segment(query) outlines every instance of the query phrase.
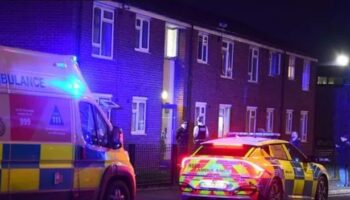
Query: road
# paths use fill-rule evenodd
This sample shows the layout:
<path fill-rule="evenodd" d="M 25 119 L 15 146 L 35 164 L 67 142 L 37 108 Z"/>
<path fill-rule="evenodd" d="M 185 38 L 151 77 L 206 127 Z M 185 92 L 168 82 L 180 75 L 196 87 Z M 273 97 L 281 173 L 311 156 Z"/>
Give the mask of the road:
<path fill-rule="evenodd" d="M 174 187 L 172 188 L 168 188 L 152 189 L 140 190 L 138 191 L 136 200 L 180 200 L 180 196 L 179 193 L 178 188 Z M 330 200 L 349 200 L 350 198 L 350 193 L 348 194 L 346 194 L 334 196 L 330 196 L 329 199 Z"/>

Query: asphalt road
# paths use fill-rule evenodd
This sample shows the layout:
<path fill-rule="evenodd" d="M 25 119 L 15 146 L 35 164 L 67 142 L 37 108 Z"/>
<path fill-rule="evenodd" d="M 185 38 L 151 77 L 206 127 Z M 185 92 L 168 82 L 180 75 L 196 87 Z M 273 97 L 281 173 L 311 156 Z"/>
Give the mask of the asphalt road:
<path fill-rule="evenodd" d="M 179 193 L 178 188 L 175 187 L 171 188 L 150 189 L 138 190 L 136 200 L 180 200 L 180 196 Z M 350 192 L 349 194 L 344 194 L 335 196 L 331 196 L 330 195 L 329 200 L 350 200 Z"/>

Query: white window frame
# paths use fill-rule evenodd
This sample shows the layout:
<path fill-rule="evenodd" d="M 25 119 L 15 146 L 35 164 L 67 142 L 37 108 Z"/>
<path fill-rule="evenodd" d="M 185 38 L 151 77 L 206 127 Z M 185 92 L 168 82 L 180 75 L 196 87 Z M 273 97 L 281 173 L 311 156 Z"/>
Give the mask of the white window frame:
<path fill-rule="evenodd" d="M 166 24 L 165 35 L 165 57 L 168 58 L 176 58 L 178 55 L 178 50 L 179 46 L 178 42 L 179 38 L 179 29 L 177 26 L 169 24 Z M 173 35 L 170 35 L 169 31 L 175 31 L 175 37 L 170 37 L 172 38 L 168 37 Z"/>
<path fill-rule="evenodd" d="M 114 102 L 112 100 L 113 95 L 112 94 L 100 93 L 93 93 L 94 98 L 95 98 L 97 103 L 106 114 L 108 120 L 111 120 L 111 113 L 112 109 L 117 109 L 121 107 Z"/>
<path fill-rule="evenodd" d="M 290 134 L 291 134 L 293 127 L 293 110 L 291 109 L 287 109 L 286 112 L 286 122 L 285 133 L 289 135 Z"/>
<path fill-rule="evenodd" d="M 93 57 L 111 60 L 113 59 L 114 45 L 114 24 L 115 16 L 114 9 L 110 7 L 103 6 L 99 4 L 94 3 L 92 14 L 93 15 L 92 24 L 92 34 L 91 38 L 92 44 L 92 48 L 99 48 L 99 53 L 97 54 L 93 53 L 93 51 L 92 49 L 91 56 Z M 108 56 L 102 55 L 102 34 L 103 36 L 102 30 L 103 22 L 108 23 L 112 25 L 112 29 L 111 47 L 111 56 Z M 95 8 L 99 8 L 101 10 L 101 14 L 100 19 L 101 17 L 100 28 L 100 39 L 99 37 L 100 43 L 94 42 L 94 23 L 95 17 L 94 12 Z M 104 11 L 112 13 L 113 19 L 104 18 Z"/>
<path fill-rule="evenodd" d="M 257 107 L 253 106 L 247 106 L 246 111 L 246 132 L 251 133 L 255 133 L 256 131 L 257 112 Z M 250 130 L 251 126 L 251 122 L 253 118 L 253 130 Z M 254 116 L 253 114 L 254 112 Z"/>
<path fill-rule="evenodd" d="M 132 104 L 136 103 L 136 109 L 133 109 L 132 107 L 132 114 L 136 113 L 136 119 L 135 123 L 136 129 L 137 130 L 133 131 L 132 122 L 133 118 L 131 118 L 131 134 L 134 135 L 146 135 L 147 115 L 146 116 L 147 110 L 147 102 L 148 98 L 146 97 L 142 97 L 134 96 L 132 99 Z M 138 126 L 136 126 L 140 123 L 139 120 L 139 116 L 140 112 L 139 110 L 139 106 L 141 103 L 145 104 L 144 113 L 144 129 L 137 129 Z"/>
<path fill-rule="evenodd" d="M 249 58 L 248 75 L 249 77 L 248 82 L 255 83 L 259 82 L 258 81 L 259 73 L 259 49 L 260 48 L 251 46 L 249 49 L 249 53 Z M 254 69 L 253 62 L 255 58 L 256 60 L 256 67 L 255 72 L 256 70 L 255 77 L 253 77 L 254 72 L 253 74 Z M 255 53 L 256 51 L 256 55 Z"/>
<path fill-rule="evenodd" d="M 140 32 L 139 33 L 137 36 L 139 40 L 138 39 L 138 44 L 136 44 L 135 50 L 140 52 L 149 53 L 150 43 L 150 30 L 151 28 L 150 17 L 145 16 L 141 15 L 136 15 L 135 24 L 135 29 Z M 142 47 L 143 35 L 143 22 L 147 22 L 148 24 L 147 42 L 147 48 Z M 137 25 L 137 21 L 140 20 L 140 25 Z"/>
<path fill-rule="evenodd" d="M 203 124 L 207 123 L 206 122 L 206 111 L 207 103 L 205 102 L 196 102 L 195 105 L 195 113 L 193 114 L 195 114 L 194 118 L 195 116 L 195 121 L 197 124 L 197 118 L 200 116 L 204 117 L 203 118 Z M 197 112 L 197 108 L 199 108 L 199 112 L 200 111 L 198 115 Z M 204 113 L 201 113 L 201 110 L 204 109 Z"/>
<path fill-rule="evenodd" d="M 295 80 L 295 67 L 296 57 L 291 55 L 289 56 L 288 65 L 288 80 Z"/>
<path fill-rule="evenodd" d="M 301 141 L 303 142 L 307 142 L 308 134 L 308 111 L 301 111 L 300 114 L 300 129 Z"/>
<path fill-rule="evenodd" d="M 222 60 L 222 72 L 221 77 L 223 78 L 227 78 L 232 79 L 233 75 L 233 71 L 234 47 L 234 42 L 230 40 L 226 39 L 225 38 L 222 42 L 222 58 L 227 58 L 224 60 Z M 232 52 L 230 52 L 230 46 L 232 46 Z M 224 43 L 226 43 L 226 47 L 224 47 Z"/>
<path fill-rule="evenodd" d="M 199 32 L 198 34 L 197 51 L 199 51 L 200 39 L 201 36 L 202 38 L 202 47 L 200 51 L 201 51 L 202 58 L 199 58 L 199 52 L 197 52 L 197 62 L 200 63 L 204 64 L 208 64 L 208 56 L 209 40 L 209 36 L 208 34 L 203 32 Z M 205 59 L 203 57 L 204 53 L 204 51 L 206 56 Z"/>
<path fill-rule="evenodd" d="M 274 108 L 267 108 L 266 111 L 266 131 L 269 132 L 273 132 L 274 122 Z"/>
<path fill-rule="evenodd" d="M 281 69 L 281 53 L 280 53 L 276 51 L 270 51 L 270 55 L 269 62 L 270 60 L 269 69 L 269 76 L 276 76 L 280 75 Z M 276 54 L 277 54 L 277 59 L 278 59 L 276 72 L 274 72 L 273 67 L 274 67 L 273 64 L 274 64 L 273 61 L 273 55 Z"/>
<path fill-rule="evenodd" d="M 232 105 L 228 104 L 220 104 L 219 106 L 219 110 L 218 127 L 218 137 L 225 137 L 228 132 L 230 131 L 230 127 L 231 109 Z M 223 119 L 223 132 L 221 136 L 220 129 L 220 110 L 223 109 L 225 113 L 226 111 L 228 112 L 224 114 Z"/>
<path fill-rule="evenodd" d="M 304 60 L 303 68 L 302 81 L 302 91 L 309 91 L 310 85 L 310 78 L 311 62 L 308 60 Z"/>

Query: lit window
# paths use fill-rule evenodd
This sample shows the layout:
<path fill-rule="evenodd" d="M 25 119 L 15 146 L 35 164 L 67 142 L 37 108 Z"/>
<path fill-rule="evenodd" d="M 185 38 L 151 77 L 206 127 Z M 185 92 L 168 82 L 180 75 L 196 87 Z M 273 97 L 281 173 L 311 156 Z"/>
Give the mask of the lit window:
<path fill-rule="evenodd" d="M 204 33 L 199 33 L 198 38 L 198 54 L 197 61 L 201 63 L 208 63 L 208 35 Z"/>
<path fill-rule="evenodd" d="M 281 56 L 281 54 L 277 52 L 270 52 L 270 63 L 269 72 L 269 76 L 275 76 L 280 75 Z"/>
<path fill-rule="evenodd" d="M 96 57 L 111 59 L 113 58 L 113 42 L 114 20 L 114 10 L 94 5 L 93 10 L 93 20 L 92 43 L 92 55 Z"/>
<path fill-rule="evenodd" d="M 308 111 L 301 111 L 300 125 L 301 141 L 303 142 L 307 142 L 308 132 Z"/>
<path fill-rule="evenodd" d="M 197 119 L 200 117 L 202 117 L 203 121 L 203 124 L 205 124 L 206 118 L 206 109 L 207 103 L 203 102 L 196 102 L 195 105 L 195 120 L 197 124 Z"/>
<path fill-rule="evenodd" d="M 150 19 L 146 17 L 141 16 L 137 16 L 136 19 L 136 26 L 135 24 L 136 32 L 136 50 L 145 52 L 149 52 L 149 44 L 150 26 Z"/>
<path fill-rule="evenodd" d="M 132 124 L 131 133 L 135 135 L 145 135 L 146 133 L 146 110 L 147 106 L 146 101 L 147 103 L 147 98 L 145 97 L 133 97 L 132 104 Z"/>
<path fill-rule="evenodd" d="M 233 60 L 234 46 L 233 42 L 227 41 L 223 41 L 222 46 L 222 75 L 223 77 L 232 78 L 233 72 L 232 67 L 233 69 Z"/>
<path fill-rule="evenodd" d="M 327 83 L 327 77 L 318 76 L 317 84 L 320 85 L 326 85 Z"/>
<path fill-rule="evenodd" d="M 229 132 L 230 126 L 230 115 L 231 105 L 221 104 L 220 103 L 219 110 L 218 127 L 218 137 L 225 137 L 228 132 Z"/>
<path fill-rule="evenodd" d="M 303 69 L 302 80 L 302 89 L 303 91 L 307 91 L 309 90 L 310 74 L 310 61 L 305 60 L 304 63 Z"/>
<path fill-rule="evenodd" d="M 293 116 L 293 110 L 288 109 L 287 111 L 286 109 L 286 131 L 285 129 L 286 134 L 291 134 L 292 130 Z"/>
<path fill-rule="evenodd" d="M 266 128 L 267 132 L 273 132 L 274 112 L 274 108 L 267 108 L 266 113 L 267 113 L 266 118 Z"/>
<path fill-rule="evenodd" d="M 295 78 L 295 57 L 293 56 L 289 56 L 288 72 L 288 79 L 290 80 L 294 80 Z"/>
<path fill-rule="evenodd" d="M 170 27 L 166 27 L 166 57 L 171 58 L 177 57 L 178 49 L 178 29 Z"/>
<path fill-rule="evenodd" d="M 255 47 L 250 47 L 249 52 L 249 60 L 248 71 L 248 75 L 249 77 L 248 82 L 254 82 L 254 83 L 258 82 L 258 65 L 259 49 Z"/>
<path fill-rule="evenodd" d="M 257 111 L 257 107 L 253 107 L 249 106 L 247 107 L 246 120 L 246 131 L 249 133 L 255 133 L 256 131 L 256 121 Z"/>

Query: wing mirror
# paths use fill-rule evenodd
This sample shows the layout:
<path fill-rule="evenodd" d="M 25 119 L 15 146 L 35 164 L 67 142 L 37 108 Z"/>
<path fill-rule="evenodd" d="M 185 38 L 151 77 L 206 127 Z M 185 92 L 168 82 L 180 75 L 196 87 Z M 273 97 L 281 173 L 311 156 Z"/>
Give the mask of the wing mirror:
<path fill-rule="evenodd" d="M 110 143 L 110 147 L 114 149 L 118 149 L 122 147 L 123 145 L 123 134 L 122 129 L 116 126 L 113 126 L 113 129 L 111 135 Z"/>

